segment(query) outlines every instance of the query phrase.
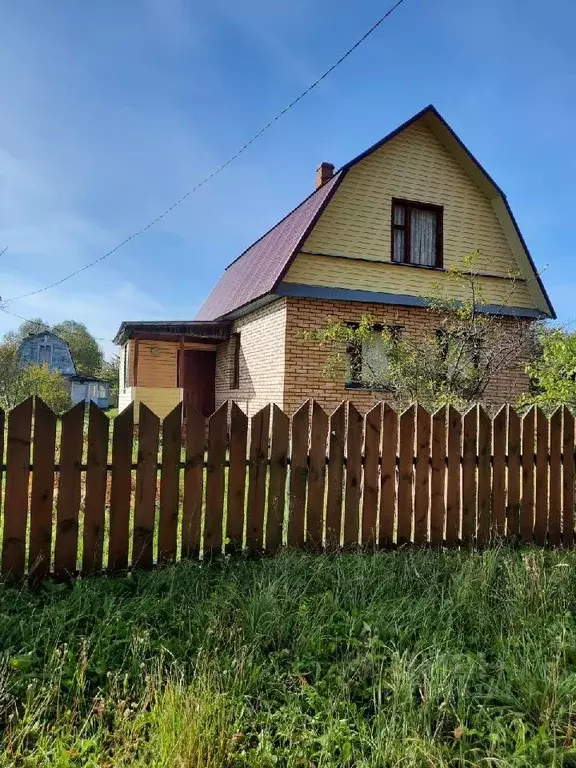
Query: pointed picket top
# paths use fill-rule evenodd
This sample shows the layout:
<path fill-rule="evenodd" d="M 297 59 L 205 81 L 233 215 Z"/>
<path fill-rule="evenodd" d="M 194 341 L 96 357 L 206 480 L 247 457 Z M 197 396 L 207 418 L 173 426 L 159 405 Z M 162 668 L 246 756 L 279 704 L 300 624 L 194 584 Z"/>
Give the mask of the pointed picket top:
<path fill-rule="evenodd" d="M 228 413 L 228 401 L 226 401 L 220 405 L 208 418 L 208 423 L 221 419 L 223 414 L 227 417 Z"/>
<path fill-rule="evenodd" d="M 181 429 L 183 410 L 183 404 L 181 401 L 162 419 L 163 426 L 167 429 Z"/>
<path fill-rule="evenodd" d="M 114 423 L 120 422 L 122 425 L 126 422 L 134 422 L 134 417 L 135 405 L 133 400 L 123 410 L 118 413 L 114 420 Z"/>
<path fill-rule="evenodd" d="M 20 403 L 8 411 L 8 415 L 11 415 L 15 413 L 19 414 L 23 413 L 27 415 L 28 413 L 33 414 L 34 396 L 30 396 L 24 400 Z"/>
<path fill-rule="evenodd" d="M 424 418 L 430 418 L 431 414 L 425 407 L 418 403 L 419 404 L 415 404 L 416 409 L 417 417 Z"/>
<path fill-rule="evenodd" d="M 340 412 L 345 411 L 347 403 L 345 400 L 340 402 L 338 406 L 334 409 L 330 415 L 332 417 L 337 416 Z"/>
<path fill-rule="evenodd" d="M 503 424 L 505 425 L 507 421 L 508 413 L 510 406 L 506 405 L 502 405 L 496 412 L 493 418 L 494 425 L 499 424 L 499 425 Z"/>
<path fill-rule="evenodd" d="M 311 399 L 306 399 L 302 404 L 297 410 L 293 412 L 292 419 L 293 421 L 297 420 L 300 421 L 304 413 L 307 419 L 310 413 L 311 403 Z"/>
<path fill-rule="evenodd" d="M 45 413 L 49 412 L 52 415 L 57 417 L 57 414 L 47 404 L 39 395 L 34 395 L 33 398 L 34 410 L 34 414 L 37 409 Z"/>
<path fill-rule="evenodd" d="M 431 413 L 432 417 L 438 420 L 445 419 L 448 411 L 448 407 L 445 405 L 443 405 Z"/>

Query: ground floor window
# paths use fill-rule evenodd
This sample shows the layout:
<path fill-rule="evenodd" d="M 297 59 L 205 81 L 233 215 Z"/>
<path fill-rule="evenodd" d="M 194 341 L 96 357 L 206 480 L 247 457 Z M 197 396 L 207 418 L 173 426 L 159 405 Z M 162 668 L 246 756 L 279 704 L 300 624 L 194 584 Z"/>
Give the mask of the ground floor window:
<path fill-rule="evenodd" d="M 384 340 L 383 333 L 387 330 L 392 336 L 392 340 L 398 339 L 402 327 L 394 325 L 388 326 L 375 324 L 369 339 L 351 343 L 348 347 L 349 376 L 346 386 L 350 388 L 377 390 L 389 390 L 391 386 L 389 379 L 389 371 L 390 363 L 388 354 L 389 346 Z M 350 327 L 357 328 L 359 324 L 349 323 Z"/>

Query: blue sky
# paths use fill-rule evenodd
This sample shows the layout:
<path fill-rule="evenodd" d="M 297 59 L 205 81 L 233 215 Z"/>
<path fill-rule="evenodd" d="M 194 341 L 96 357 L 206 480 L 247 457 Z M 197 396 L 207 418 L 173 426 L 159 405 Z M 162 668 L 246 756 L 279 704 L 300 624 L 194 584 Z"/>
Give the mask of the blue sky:
<path fill-rule="evenodd" d="M 0 260 L 0 294 L 4 299 L 39 287 L 94 259 L 147 222 L 217 166 L 335 60 L 392 3 L 373 0 L 293 0 L 289 3 L 177 0 L 101 0 L 97 2 L 20 0 L 0 4 L 0 104 L 0 248 L 10 246 Z M 575 0 L 481 0 L 406 0 L 387 22 L 330 77 L 233 164 L 158 225 L 101 264 L 57 288 L 11 305 L 12 311 L 53 321 L 72 318 L 86 322 L 95 335 L 110 339 L 123 319 L 191 319 L 227 264 L 312 190 L 315 168 L 322 160 L 343 164 L 427 104 L 433 102 L 506 193 L 562 322 L 576 319 L 576 184 L 576 57 L 574 53 Z M 19 322 L 0 312 L 0 333 Z"/>

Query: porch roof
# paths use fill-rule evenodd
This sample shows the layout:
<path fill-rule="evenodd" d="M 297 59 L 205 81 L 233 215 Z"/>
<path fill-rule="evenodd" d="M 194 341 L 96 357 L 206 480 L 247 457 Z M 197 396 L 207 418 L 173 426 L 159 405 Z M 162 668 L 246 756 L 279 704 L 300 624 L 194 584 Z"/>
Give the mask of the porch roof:
<path fill-rule="evenodd" d="M 123 345 L 128 339 L 136 337 L 143 339 L 157 339 L 162 336 L 167 340 L 183 338 L 187 341 L 204 341 L 208 342 L 223 341 L 229 339 L 232 323 L 227 321 L 123 321 L 113 340 L 116 345 Z"/>

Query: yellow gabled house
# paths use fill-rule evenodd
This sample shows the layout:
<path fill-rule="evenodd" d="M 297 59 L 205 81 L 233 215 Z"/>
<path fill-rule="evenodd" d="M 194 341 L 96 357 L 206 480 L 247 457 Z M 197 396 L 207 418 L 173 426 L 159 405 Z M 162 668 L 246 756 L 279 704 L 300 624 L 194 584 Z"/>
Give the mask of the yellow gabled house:
<path fill-rule="evenodd" d="M 291 412 L 310 396 L 329 409 L 346 397 L 365 409 L 383 396 L 364 387 L 361 379 L 346 383 L 326 380 L 322 372 L 325 353 L 317 345 L 305 339 L 304 331 L 320 328 L 328 317 L 355 323 L 368 313 L 377 324 L 400 326 L 404 333 L 421 333 L 430 321 L 425 298 L 436 283 L 458 299 L 456 283 L 448 278 L 447 269 L 460 265 L 464 256 L 476 250 L 486 312 L 500 316 L 503 323 L 524 323 L 556 316 L 507 201 L 505 195 L 436 110 L 430 105 L 337 171 L 327 162 L 318 167 L 315 192 L 231 263 L 193 322 L 124 322 L 115 339 L 122 347 L 120 405 L 143 401 L 162 416 L 181 399 L 207 413 L 231 397 L 251 414 L 270 401 Z M 503 370 L 486 393 L 490 403 L 514 400 L 527 384 L 521 369 Z"/>

